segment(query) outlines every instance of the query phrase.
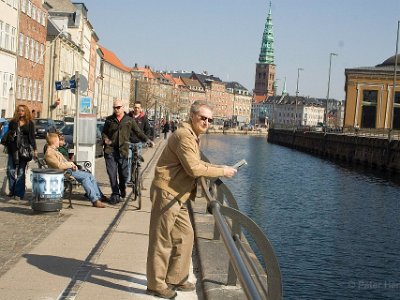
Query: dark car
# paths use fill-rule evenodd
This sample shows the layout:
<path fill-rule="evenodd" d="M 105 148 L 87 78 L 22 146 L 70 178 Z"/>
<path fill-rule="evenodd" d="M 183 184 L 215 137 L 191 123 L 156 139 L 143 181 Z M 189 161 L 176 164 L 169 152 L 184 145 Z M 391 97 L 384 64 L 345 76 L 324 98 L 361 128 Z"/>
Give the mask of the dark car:
<path fill-rule="evenodd" d="M 54 120 L 55 124 L 57 129 L 61 129 L 64 125 L 65 127 L 65 122 L 62 120 Z"/>
<path fill-rule="evenodd" d="M 69 149 L 69 153 L 73 155 L 74 149 L 74 140 L 73 138 L 74 124 L 66 124 L 65 126 L 60 129 L 60 131 L 64 136 L 67 148 Z M 96 136 L 96 140 L 95 155 L 96 157 L 103 156 L 103 141 L 101 135 L 102 129 L 104 125 L 104 122 L 99 122 L 97 123 Z"/>
<path fill-rule="evenodd" d="M 53 119 L 34 119 L 35 127 L 35 136 L 44 138 L 46 137 L 48 132 L 55 132 L 56 130 L 56 125 Z"/>

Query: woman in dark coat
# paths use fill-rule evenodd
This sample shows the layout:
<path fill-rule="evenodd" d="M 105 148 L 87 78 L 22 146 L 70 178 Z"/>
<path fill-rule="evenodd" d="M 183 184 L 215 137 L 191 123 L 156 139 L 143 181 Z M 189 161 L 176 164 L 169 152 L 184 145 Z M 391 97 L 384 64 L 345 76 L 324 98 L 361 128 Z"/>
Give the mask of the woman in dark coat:
<path fill-rule="evenodd" d="M 164 125 L 163 124 L 163 128 L 162 132 L 164 133 L 164 139 L 167 139 L 167 135 L 170 129 L 169 125 L 170 124 L 166 121 Z"/>
<path fill-rule="evenodd" d="M 37 148 L 35 138 L 35 130 L 30 111 L 26 105 L 18 105 L 14 114 L 14 116 L 9 125 L 9 132 L 6 145 L 8 152 L 8 156 L 7 173 L 9 185 L 9 197 L 19 197 L 19 199 L 23 199 L 25 194 L 25 175 L 28 163 L 30 160 L 20 156 L 18 150 L 23 145 L 30 145 L 34 151 L 32 156 L 37 157 Z M 18 139 L 18 131 L 21 137 Z"/>

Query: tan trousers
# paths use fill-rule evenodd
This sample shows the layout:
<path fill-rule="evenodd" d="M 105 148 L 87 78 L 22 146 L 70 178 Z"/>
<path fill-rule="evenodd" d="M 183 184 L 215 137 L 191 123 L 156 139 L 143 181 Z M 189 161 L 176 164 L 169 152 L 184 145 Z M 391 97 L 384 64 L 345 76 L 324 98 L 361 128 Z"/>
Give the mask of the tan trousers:
<path fill-rule="evenodd" d="M 183 284 L 188 278 L 192 252 L 194 235 L 186 204 L 181 203 L 167 192 L 152 185 L 150 193 L 152 202 L 153 202 L 150 221 L 148 254 L 147 259 L 147 288 L 153 290 L 161 290 L 167 288 L 167 284 Z"/>

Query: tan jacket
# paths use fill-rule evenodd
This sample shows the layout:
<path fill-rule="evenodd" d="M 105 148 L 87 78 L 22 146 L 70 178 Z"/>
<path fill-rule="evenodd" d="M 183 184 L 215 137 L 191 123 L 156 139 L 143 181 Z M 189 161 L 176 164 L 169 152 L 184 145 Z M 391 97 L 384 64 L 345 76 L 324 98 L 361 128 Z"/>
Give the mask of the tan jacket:
<path fill-rule="evenodd" d="M 182 202 L 186 202 L 190 197 L 191 193 L 195 192 L 197 178 L 202 176 L 207 177 L 220 177 L 224 175 L 223 166 L 214 165 L 203 161 L 200 158 L 199 140 L 192 128 L 191 124 L 184 122 L 168 139 L 167 144 L 160 157 L 155 170 L 155 176 L 153 182 L 154 185 L 168 192 L 173 196 Z"/>
<path fill-rule="evenodd" d="M 59 152 L 50 146 L 48 147 L 44 157 L 49 168 L 66 170 L 71 168 L 75 166 L 73 162 L 71 162 L 67 161 L 63 155 Z"/>

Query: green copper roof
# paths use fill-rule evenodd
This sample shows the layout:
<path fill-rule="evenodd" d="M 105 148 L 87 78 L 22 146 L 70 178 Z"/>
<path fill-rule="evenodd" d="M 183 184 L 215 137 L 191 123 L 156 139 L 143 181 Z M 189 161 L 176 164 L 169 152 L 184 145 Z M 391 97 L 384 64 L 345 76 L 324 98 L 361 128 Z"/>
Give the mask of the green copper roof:
<path fill-rule="evenodd" d="M 260 54 L 259 59 L 259 63 L 270 64 L 274 64 L 274 40 L 272 18 L 271 1 L 270 3 L 269 12 L 267 17 L 267 21 L 266 21 L 264 30 Z"/>

